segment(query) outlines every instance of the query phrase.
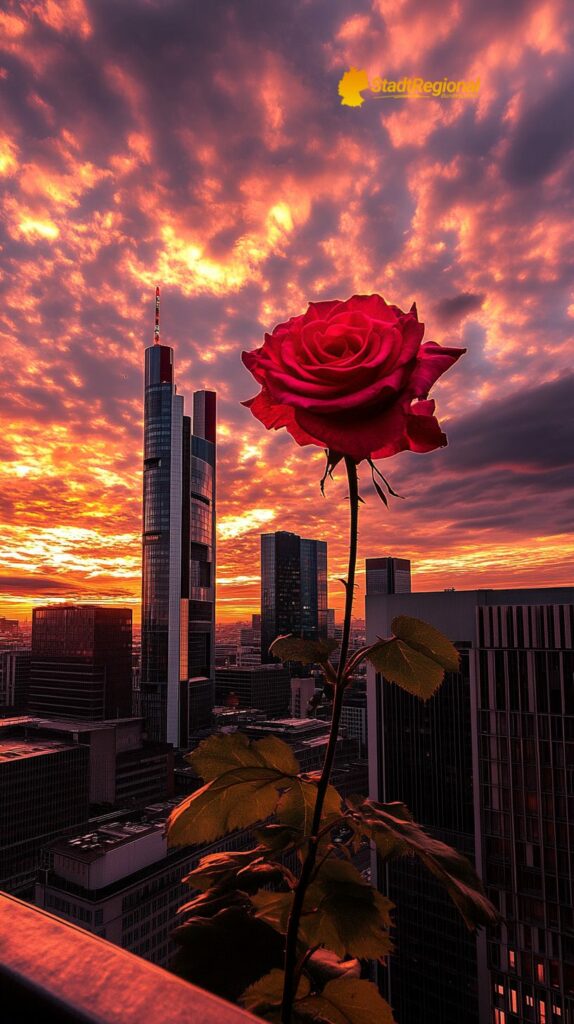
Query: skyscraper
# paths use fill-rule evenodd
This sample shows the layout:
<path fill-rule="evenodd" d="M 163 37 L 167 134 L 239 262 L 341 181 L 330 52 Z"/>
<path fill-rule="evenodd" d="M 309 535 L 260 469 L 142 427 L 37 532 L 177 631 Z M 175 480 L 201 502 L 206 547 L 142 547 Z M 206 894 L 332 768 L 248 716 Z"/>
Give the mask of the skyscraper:
<path fill-rule="evenodd" d="M 311 639 L 327 636 L 327 542 L 302 538 L 292 532 L 280 531 L 273 534 L 263 534 L 261 538 L 261 641 L 262 663 L 270 660 L 269 647 L 277 636 L 289 633 Z"/>
<path fill-rule="evenodd" d="M 574 1021 L 574 668 L 574 588 L 564 589 L 556 604 L 543 604 L 538 598 L 518 606 L 517 593 L 493 607 L 478 607 L 477 691 L 478 771 L 481 799 L 481 845 L 482 874 L 490 896 L 503 914 L 500 936 L 489 937 L 486 952 L 490 996 L 489 1017 L 496 1024 L 527 1020 L 557 1024 Z"/>
<path fill-rule="evenodd" d="M 365 562 L 366 574 L 366 593 L 370 595 L 378 594 L 411 593 L 411 564 L 409 560 L 390 557 L 381 557 L 379 558 L 367 558 Z"/>
<path fill-rule="evenodd" d="M 443 631 L 458 646 L 461 656 L 460 673 L 448 674 L 436 695 L 425 705 L 393 684 L 381 683 L 369 668 L 370 794 L 381 801 L 403 800 L 429 832 L 473 858 L 491 899 L 504 917 L 500 927 L 473 936 L 465 928 L 445 892 L 417 862 L 407 857 L 385 869 L 377 864 L 377 880 L 396 904 L 396 948 L 383 979 L 400 1024 L 412 1024 L 422 1018 L 454 1024 L 462 1020 L 479 1024 L 506 1024 L 529 1020 L 550 1024 L 574 1019 L 574 915 L 572 862 L 567 850 L 574 840 L 574 690 L 574 588 L 545 588 L 526 590 L 449 592 L 366 596 L 368 641 L 389 634 L 391 619 L 400 613 L 422 618 Z"/>
<path fill-rule="evenodd" d="M 94 721 L 132 716 L 132 614 L 131 609 L 83 605 L 58 605 L 35 609 L 33 613 L 29 703 L 30 709 L 37 714 L 50 718 L 75 718 Z"/>
<path fill-rule="evenodd" d="M 207 390 L 193 393 L 193 423 L 184 413 L 184 400 L 175 387 L 173 349 L 159 343 L 159 292 L 157 288 L 154 343 L 145 351 L 144 442 L 142 565 L 141 700 L 141 711 L 147 722 L 150 738 L 179 747 L 187 744 L 189 731 L 208 725 L 213 704 L 214 672 L 215 546 L 215 393 Z"/>

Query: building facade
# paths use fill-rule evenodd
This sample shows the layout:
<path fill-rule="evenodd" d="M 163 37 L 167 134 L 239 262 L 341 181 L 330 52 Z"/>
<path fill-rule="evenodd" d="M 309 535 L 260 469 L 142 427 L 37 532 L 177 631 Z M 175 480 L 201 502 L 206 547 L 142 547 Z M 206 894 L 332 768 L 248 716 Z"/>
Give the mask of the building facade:
<path fill-rule="evenodd" d="M 216 668 L 216 698 L 218 705 L 262 710 L 269 717 L 280 717 L 288 715 L 291 697 L 291 684 L 289 670 L 281 664 L 267 664 L 251 667 Z"/>
<path fill-rule="evenodd" d="M 92 722 L 79 719 L 65 719 L 59 720 L 23 715 L 0 720 L 0 736 L 10 737 L 11 742 L 20 742 L 21 749 L 33 750 L 36 743 L 56 741 L 74 746 L 79 745 L 88 750 L 88 797 L 91 814 L 102 808 L 117 807 L 127 809 L 140 808 L 155 801 L 168 799 L 174 793 L 174 753 L 171 745 L 154 743 L 146 739 L 143 719 L 137 718 Z"/>
<path fill-rule="evenodd" d="M 482 872 L 490 896 L 504 917 L 499 936 L 489 939 L 486 952 L 494 1024 L 533 1020 L 543 1024 L 572 1024 L 574 1017 L 574 608 L 574 590 L 559 603 L 549 605 L 508 603 L 478 608 L 477 678 L 478 780 L 480 787 Z"/>
<path fill-rule="evenodd" d="M 0 890 L 24 896 L 33 888 L 42 846 L 70 827 L 77 826 L 88 820 L 89 804 L 89 753 L 86 747 L 56 739 L 36 738 L 31 741 L 23 737 L 21 728 L 8 722 L 0 724 Z"/>
<path fill-rule="evenodd" d="M 19 621 L 0 616 L 0 652 L 23 646 L 23 639 Z"/>
<path fill-rule="evenodd" d="M 172 806 L 152 805 L 144 817 L 130 821 L 117 820 L 57 842 L 46 852 L 49 868 L 40 872 L 35 897 L 36 904 L 123 948 L 166 968 L 176 949 L 171 937 L 178 922 L 178 909 L 189 900 L 190 890 L 182 879 L 196 867 L 200 858 L 213 853 L 246 848 L 252 844 L 252 836 L 246 832 L 236 833 L 208 846 L 169 850 L 165 834 L 166 818 Z"/>
<path fill-rule="evenodd" d="M 132 613 L 130 608 L 118 608 L 87 605 L 57 605 L 35 609 L 33 613 L 30 673 L 29 707 L 32 712 L 43 717 L 87 719 L 92 721 L 132 716 Z"/>
<path fill-rule="evenodd" d="M 159 320 L 156 316 L 156 339 L 145 355 L 141 666 L 140 671 L 140 704 L 152 739 L 171 743 L 176 747 L 185 747 L 190 731 L 209 723 L 214 694 L 215 559 L 215 392 L 197 391 L 193 397 L 193 420 L 184 414 L 184 401 L 175 386 L 173 349 L 159 343 Z"/>
<path fill-rule="evenodd" d="M 29 650 L 7 650 L 0 652 L 0 716 L 22 711 L 26 708 L 28 699 L 30 675 L 30 666 L 31 654 Z"/>
<path fill-rule="evenodd" d="M 261 653 L 263 662 L 274 660 L 269 655 L 270 644 L 279 636 L 290 633 L 310 639 L 327 638 L 327 542 L 302 538 L 293 533 L 281 531 L 261 536 Z"/>
<path fill-rule="evenodd" d="M 369 596 L 380 594 L 411 593 L 411 564 L 410 560 L 391 557 L 381 557 L 379 558 L 369 558 L 365 559 L 366 579 L 366 592 Z"/>
<path fill-rule="evenodd" d="M 473 858 L 488 894 L 505 918 L 502 927 L 473 935 L 467 931 L 444 891 L 414 859 L 406 858 L 385 869 L 374 863 L 376 880 L 396 904 L 396 949 L 380 979 L 401 1024 L 429 1018 L 449 1024 L 463 1020 L 480 1024 L 504 1024 L 531 1020 L 543 1024 L 572 1019 L 574 951 L 569 931 L 572 919 L 572 868 L 566 849 L 574 838 L 574 803 L 569 797 L 568 759 L 574 759 L 572 704 L 572 588 L 366 596 L 368 641 L 388 634 L 393 616 L 406 613 L 427 621 L 445 633 L 458 647 L 461 657 L 460 673 L 449 674 L 433 699 L 424 704 L 392 684 L 381 682 L 369 668 L 368 703 L 371 796 L 384 801 L 403 800 L 429 832 Z"/>

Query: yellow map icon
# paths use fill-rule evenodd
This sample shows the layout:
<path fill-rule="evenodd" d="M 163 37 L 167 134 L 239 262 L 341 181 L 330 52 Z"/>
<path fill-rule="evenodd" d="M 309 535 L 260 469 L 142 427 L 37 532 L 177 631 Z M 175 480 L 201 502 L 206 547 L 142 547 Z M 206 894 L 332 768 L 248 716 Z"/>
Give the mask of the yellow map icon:
<path fill-rule="evenodd" d="M 345 105 L 353 107 L 360 107 L 364 102 L 361 92 L 369 87 L 369 80 L 366 70 L 360 70 L 352 66 L 349 71 L 344 73 L 339 83 L 338 89 L 338 93 L 341 97 L 341 105 Z"/>

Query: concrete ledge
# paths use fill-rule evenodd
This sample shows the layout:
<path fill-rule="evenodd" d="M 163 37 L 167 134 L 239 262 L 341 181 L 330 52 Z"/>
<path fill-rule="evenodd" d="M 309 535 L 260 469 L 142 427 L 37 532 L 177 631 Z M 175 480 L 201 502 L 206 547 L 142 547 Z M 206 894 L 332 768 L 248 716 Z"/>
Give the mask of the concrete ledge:
<path fill-rule="evenodd" d="M 154 965 L 42 910 L 5 894 L 0 894 L 0 1018 L 4 1024 L 21 1024 L 23 1020 L 40 1021 L 44 1024 L 181 1024 L 253 1024 L 257 1019 L 247 1012 L 195 987 Z"/>

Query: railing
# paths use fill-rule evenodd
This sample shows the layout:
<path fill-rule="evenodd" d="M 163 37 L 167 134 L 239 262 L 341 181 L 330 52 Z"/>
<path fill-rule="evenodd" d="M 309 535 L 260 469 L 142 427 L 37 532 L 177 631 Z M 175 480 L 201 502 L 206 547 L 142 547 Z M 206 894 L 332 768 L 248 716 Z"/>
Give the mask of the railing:
<path fill-rule="evenodd" d="M 0 894 L 0 1018 L 4 1024 L 20 1024 L 25 1021 L 47 1024 L 255 1024 L 256 1017 L 91 934 L 44 911 L 5 894 Z"/>

